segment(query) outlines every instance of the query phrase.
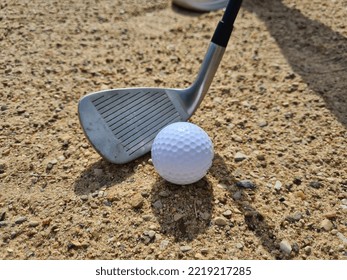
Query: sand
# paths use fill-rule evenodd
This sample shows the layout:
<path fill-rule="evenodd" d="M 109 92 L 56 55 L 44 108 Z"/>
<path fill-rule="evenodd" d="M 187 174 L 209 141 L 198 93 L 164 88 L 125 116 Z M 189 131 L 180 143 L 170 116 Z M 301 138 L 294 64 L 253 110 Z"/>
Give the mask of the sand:
<path fill-rule="evenodd" d="M 138 86 L 175 87 L 181 88 L 191 84 L 198 70 L 215 27 L 223 11 L 199 14 L 172 7 L 170 0 L 146 1 L 95 0 L 87 1 L 19 1 L 4 0 L 0 7 L 0 259 L 347 259 L 347 253 L 347 47 L 347 1 L 245 0 L 236 23 L 233 35 L 212 85 L 202 104 L 190 121 L 202 127 L 214 142 L 215 156 L 210 172 L 199 182 L 183 187 L 167 183 L 155 172 L 149 154 L 129 164 L 113 165 L 103 160 L 88 143 L 79 124 L 77 112 L 78 99 L 85 94 L 103 89 Z"/>

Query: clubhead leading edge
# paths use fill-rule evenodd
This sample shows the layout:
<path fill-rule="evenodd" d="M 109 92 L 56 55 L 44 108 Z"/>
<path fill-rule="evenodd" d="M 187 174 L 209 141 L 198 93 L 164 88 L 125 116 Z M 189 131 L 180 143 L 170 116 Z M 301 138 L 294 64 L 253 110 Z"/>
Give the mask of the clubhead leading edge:
<path fill-rule="evenodd" d="M 171 123 L 188 120 L 199 106 L 211 84 L 222 58 L 233 28 L 233 25 L 243 0 L 230 0 L 224 14 L 215 31 L 197 77 L 193 84 L 185 89 L 145 88 L 126 88 L 105 90 L 89 94 L 81 98 L 78 105 L 78 111 L 80 123 L 87 138 L 96 151 L 105 159 L 110 162 L 120 164 L 129 162 L 149 152 L 155 137 L 161 129 Z"/>

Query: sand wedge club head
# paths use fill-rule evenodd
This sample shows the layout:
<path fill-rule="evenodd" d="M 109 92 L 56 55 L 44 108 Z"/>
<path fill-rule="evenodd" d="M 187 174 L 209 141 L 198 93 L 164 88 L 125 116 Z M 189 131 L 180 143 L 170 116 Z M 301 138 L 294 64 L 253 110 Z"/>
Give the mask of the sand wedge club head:
<path fill-rule="evenodd" d="M 225 12 L 214 33 L 197 77 L 193 84 L 186 89 L 154 88 L 126 88 L 105 90 L 89 94 L 80 99 L 78 106 L 78 111 L 80 123 L 87 138 L 96 151 L 107 161 L 120 164 L 129 162 L 149 152 L 154 139 L 160 130 L 169 124 L 181 121 L 187 121 L 197 109 L 209 88 L 223 55 L 231 34 L 235 20 L 243 0 L 230 0 L 226 8 Z"/>
<path fill-rule="evenodd" d="M 183 8 L 194 11 L 202 12 L 206 12 L 221 9 L 227 6 L 228 0 L 173 0 L 172 2 L 176 5 Z"/>

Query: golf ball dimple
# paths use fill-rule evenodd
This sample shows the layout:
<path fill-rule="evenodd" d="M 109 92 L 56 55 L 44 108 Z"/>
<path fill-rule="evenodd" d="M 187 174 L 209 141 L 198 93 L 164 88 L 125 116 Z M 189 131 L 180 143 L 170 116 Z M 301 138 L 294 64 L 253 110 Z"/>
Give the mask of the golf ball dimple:
<path fill-rule="evenodd" d="M 213 149 L 213 145 L 209 137 L 205 131 L 196 125 L 186 122 L 177 122 L 167 126 L 160 131 L 154 140 L 151 151 L 153 164 L 159 175 L 169 182 L 181 185 L 191 184 L 198 181 L 204 177 L 211 166 L 214 155 Z"/>

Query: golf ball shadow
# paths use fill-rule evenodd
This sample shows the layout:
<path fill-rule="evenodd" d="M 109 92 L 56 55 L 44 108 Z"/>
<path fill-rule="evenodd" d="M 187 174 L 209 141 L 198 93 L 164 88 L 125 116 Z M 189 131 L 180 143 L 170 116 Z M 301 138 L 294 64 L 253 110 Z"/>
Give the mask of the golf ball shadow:
<path fill-rule="evenodd" d="M 193 184 L 182 186 L 172 184 L 162 179 L 158 179 L 152 188 L 151 200 L 152 210 L 158 221 L 161 227 L 161 234 L 170 235 L 174 237 L 176 241 L 192 241 L 200 234 L 204 233 L 211 223 L 211 218 L 213 210 L 213 192 L 212 185 L 206 177 L 205 178 Z"/>

